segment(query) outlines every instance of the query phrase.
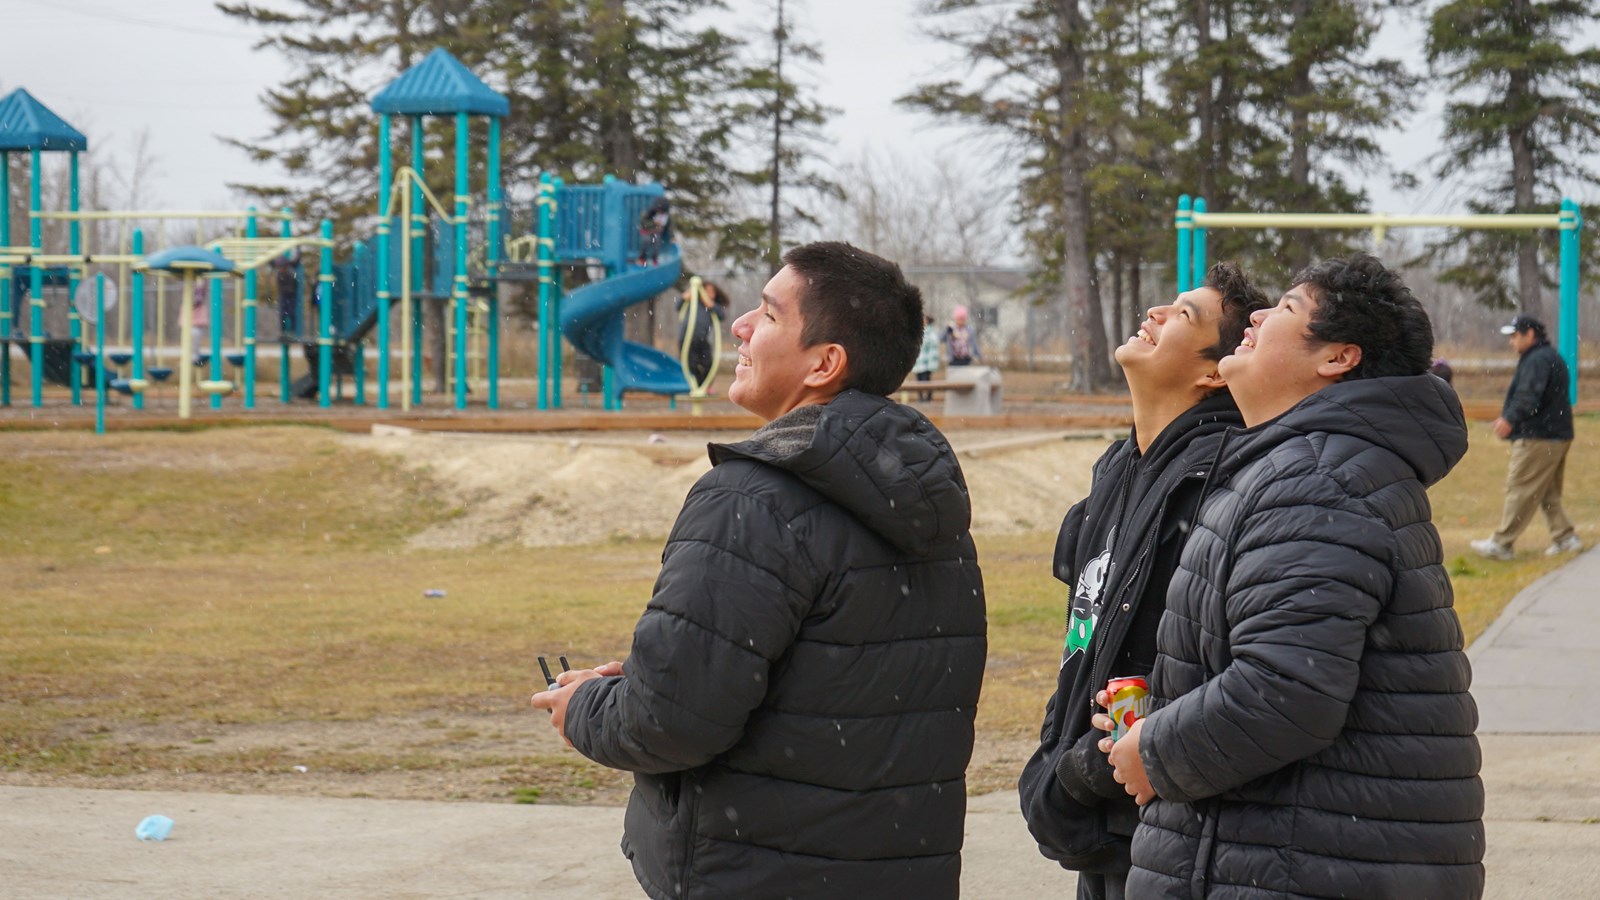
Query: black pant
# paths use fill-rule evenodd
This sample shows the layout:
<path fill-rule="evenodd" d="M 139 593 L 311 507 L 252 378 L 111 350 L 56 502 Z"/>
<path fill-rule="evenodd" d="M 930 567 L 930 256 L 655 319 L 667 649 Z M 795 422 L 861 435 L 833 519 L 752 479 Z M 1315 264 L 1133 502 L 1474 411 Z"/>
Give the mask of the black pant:
<path fill-rule="evenodd" d="M 915 372 L 915 381 L 924 382 L 931 381 L 932 375 L 932 371 Z M 932 391 L 919 391 L 916 398 L 920 401 L 931 401 L 933 397 Z"/>
<path fill-rule="evenodd" d="M 1126 875 L 1104 875 L 1079 872 L 1078 878 L 1077 900 L 1126 900 Z"/>

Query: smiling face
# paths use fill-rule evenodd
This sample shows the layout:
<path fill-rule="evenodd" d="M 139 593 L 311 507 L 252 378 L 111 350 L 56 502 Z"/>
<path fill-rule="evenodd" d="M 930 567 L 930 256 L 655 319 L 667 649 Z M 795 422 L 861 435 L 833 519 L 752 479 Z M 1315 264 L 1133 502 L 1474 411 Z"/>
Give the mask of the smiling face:
<path fill-rule="evenodd" d="M 1313 288 L 1303 284 L 1292 287 L 1273 308 L 1255 311 L 1240 347 L 1218 363 L 1219 371 L 1228 384 L 1248 427 L 1278 416 L 1314 392 L 1336 382 L 1360 361 L 1361 348 L 1355 344 L 1323 342 L 1312 337 L 1309 330 L 1318 305 Z"/>
<path fill-rule="evenodd" d="M 1204 354 L 1218 342 L 1220 321 L 1223 315 L 1222 294 L 1213 288 L 1202 287 L 1179 295 L 1171 304 L 1152 308 L 1137 332 L 1115 350 L 1114 357 L 1125 371 L 1136 402 L 1143 391 L 1178 392 L 1191 395 L 1191 404 L 1221 385 L 1215 377 L 1217 363 Z"/>
<path fill-rule="evenodd" d="M 733 383 L 728 392 L 729 400 L 769 422 L 803 405 L 826 401 L 839 392 L 843 374 L 843 349 L 837 344 L 824 343 L 805 348 L 802 339 L 804 324 L 801 307 L 803 279 L 787 265 L 770 280 L 762 292 L 760 306 L 735 320 L 731 332 L 741 341 Z"/>

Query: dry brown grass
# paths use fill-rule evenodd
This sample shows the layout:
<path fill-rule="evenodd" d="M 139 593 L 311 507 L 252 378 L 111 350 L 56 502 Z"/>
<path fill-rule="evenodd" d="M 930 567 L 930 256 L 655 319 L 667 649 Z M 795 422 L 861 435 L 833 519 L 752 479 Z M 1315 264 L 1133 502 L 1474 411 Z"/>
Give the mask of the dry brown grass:
<path fill-rule="evenodd" d="M 622 657 L 658 566 L 659 540 L 625 541 L 564 548 L 529 548 L 506 544 L 452 551 L 407 550 L 405 537 L 459 515 L 425 479 L 384 458 L 347 447 L 329 432 L 271 428 L 176 434 L 8 434 L 0 474 L 0 562 L 9 579 L 0 631 L 0 781 L 532 800 L 615 800 L 625 782 L 561 749 L 524 704 L 536 681 L 534 655 L 566 654 L 578 665 Z M 978 536 L 990 607 L 990 659 L 980 716 L 974 789 L 1004 788 L 1029 748 L 1054 676 L 1064 624 L 1064 591 L 1047 572 L 1053 534 Z M 1546 535 L 1535 523 L 1516 562 L 1498 563 L 1471 558 L 1466 542 L 1487 533 L 1498 514 L 1506 455 L 1484 426 L 1474 425 L 1470 455 L 1434 493 L 1435 508 L 1469 641 L 1524 586 L 1560 563 L 1538 554 Z M 1586 542 L 1600 537 L 1600 473 L 1591 465 L 1600 424 L 1585 418 L 1568 476 L 1568 507 Z M 293 780 L 297 763 L 330 775 L 312 788 Z M 445 598 L 424 598 L 427 587 L 447 590 Z"/>

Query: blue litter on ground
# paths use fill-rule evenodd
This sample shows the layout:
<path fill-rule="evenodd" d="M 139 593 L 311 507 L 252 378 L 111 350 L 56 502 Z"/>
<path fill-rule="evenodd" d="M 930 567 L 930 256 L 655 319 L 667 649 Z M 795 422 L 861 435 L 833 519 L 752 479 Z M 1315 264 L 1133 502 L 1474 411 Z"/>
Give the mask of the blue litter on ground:
<path fill-rule="evenodd" d="M 175 822 L 168 817 L 158 814 L 145 817 L 137 826 L 135 832 L 137 838 L 142 841 L 163 841 L 167 839 Z"/>

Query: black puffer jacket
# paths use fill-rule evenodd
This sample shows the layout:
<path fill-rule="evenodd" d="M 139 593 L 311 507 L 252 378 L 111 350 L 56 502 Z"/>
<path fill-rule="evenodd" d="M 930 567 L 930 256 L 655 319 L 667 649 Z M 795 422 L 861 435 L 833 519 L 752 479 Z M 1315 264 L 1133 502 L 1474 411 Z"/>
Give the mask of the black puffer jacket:
<path fill-rule="evenodd" d="M 1529 439 L 1571 441 L 1574 435 L 1569 394 L 1569 374 L 1564 358 L 1546 341 L 1542 341 L 1521 354 L 1500 414 L 1512 427 L 1509 438 L 1513 440 Z"/>
<path fill-rule="evenodd" d="M 1224 430 L 1243 421 L 1231 397 L 1225 393 L 1205 399 L 1180 415 L 1151 442 L 1148 453 L 1139 453 L 1136 434 L 1113 444 L 1095 465 L 1091 494 L 1067 512 L 1055 546 L 1055 577 L 1072 586 L 1068 628 L 1056 689 L 1048 703 L 1039 747 L 1022 770 L 1018 786 L 1023 814 L 1042 854 L 1071 870 L 1118 875 L 1128 872 L 1130 842 L 1138 821 L 1138 807 L 1117 781 L 1098 743 L 1106 734 L 1090 727 L 1095 695 L 1111 677 L 1149 675 L 1155 660 L 1157 627 L 1164 611 L 1167 586 L 1189 532 Z"/>
<path fill-rule="evenodd" d="M 1144 724 L 1139 751 L 1159 797 L 1145 808 L 1134 842 L 1128 895 L 1143 898 L 1472 898 L 1482 895 L 1484 839 L 1476 708 L 1468 691 L 1470 672 L 1425 488 L 1442 478 L 1462 456 L 1468 443 L 1459 402 L 1443 381 L 1426 375 L 1351 381 L 1320 390 L 1272 422 L 1228 436 L 1212 486 L 1170 588 L 1151 689 L 1165 704 Z"/>
<path fill-rule="evenodd" d="M 565 732 L 580 752 L 599 763 L 637 773 L 622 845 L 647 893 L 658 898 L 957 896 L 965 807 L 965 771 L 974 743 L 973 722 L 986 653 L 984 600 L 969 524 L 971 510 L 959 464 L 943 436 L 920 413 L 882 397 L 848 391 L 824 407 L 806 407 L 771 423 L 746 442 L 710 448 L 714 467 L 691 489 L 669 539 L 653 597 L 637 626 L 624 677 L 591 681 L 574 693 Z"/>

